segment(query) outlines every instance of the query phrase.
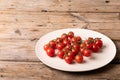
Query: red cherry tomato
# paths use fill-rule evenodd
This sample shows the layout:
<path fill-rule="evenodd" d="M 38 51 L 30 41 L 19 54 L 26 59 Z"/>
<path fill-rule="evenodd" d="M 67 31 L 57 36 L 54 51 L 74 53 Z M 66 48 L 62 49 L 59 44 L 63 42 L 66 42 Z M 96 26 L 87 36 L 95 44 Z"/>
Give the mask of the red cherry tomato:
<path fill-rule="evenodd" d="M 80 48 L 85 48 L 87 46 L 83 43 L 81 43 L 80 46 Z"/>
<path fill-rule="evenodd" d="M 56 47 L 58 50 L 62 50 L 64 48 L 64 44 L 60 43 L 58 43 L 57 42 Z"/>
<path fill-rule="evenodd" d="M 72 48 L 72 51 L 76 56 L 79 52 L 79 50 L 75 48 Z"/>
<path fill-rule="evenodd" d="M 50 46 L 49 44 L 45 44 L 44 47 L 45 52 Z"/>
<path fill-rule="evenodd" d="M 90 44 L 86 44 L 87 49 L 92 49 L 93 45 L 92 43 Z"/>
<path fill-rule="evenodd" d="M 93 37 L 89 37 L 88 40 L 93 41 L 95 39 Z"/>
<path fill-rule="evenodd" d="M 49 43 L 50 46 L 55 49 L 56 47 L 56 42 L 53 40 L 52 39 Z"/>
<path fill-rule="evenodd" d="M 66 54 L 70 57 L 72 57 L 72 59 L 74 59 L 75 55 L 72 51 L 70 51 Z"/>
<path fill-rule="evenodd" d="M 57 52 L 57 56 L 62 59 L 63 59 L 64 55 L 64 52 L 60 50 Z"/>
<path fill-rule="evenodd" d="M 76 55 L 75 57 L 75 61 L 78 63 L 82 63 L 83 61 L 83 56 L 81 55 Z"/>
<path fill-rule="evenodd" d="M 76 37 L 72 37 L 71 40 L 72 43 L 76 43 L 77 42 L 77 38 Z"/>
<path fill-rule="evenodd" d="M 79 36 L 76 37 L 78 42 L 82 41 L 81 40 L 81 37 Z"/>
<path fill-rule="evenodd" d="M 104 45 L 103 44 L 102 40 L 98 39 L 95 41 L 95 44 L 99 46 L 100 48 Z"/>
<path fill-rule="evenodd" d="M 69 51 L 69 49 L 68 48 L 64 48 L 61 50 L 65 53 L 68 53 Z"/>
<path fill-rule="evenodd" d="M 72 44 L 73 48 L 78 49 L 79 51 L 80 45 L 78 44 L 73 44 L 73 46 Z"/>
<path fill-rule="evenodd" d="M 61 36 L 62 39 L 64 39 L 68 38 L 68 35 L 65 33 L 64 32 Z"/>
<path fill-rule="evenodd" d="M 83 51 L 83 55 L 87 57 L 91 56 L 91 50 L 86 49 Z"/>
<path fill-rule="evenodd" d="M 48 48 L 46 51 L 47 55 L 51 57 L 54 57 L 55 55 L 55 50 L 52 48 Z"/>
<path fill-rule="evenodd" d="M 82 53 L 83 55 L 83 51 L 86 49 L 84 48 L 80 48 L 80 53 Z"/>
<path fill-rule="evenodd" d="M 70 64 L 74 62 L 73 61 L 72 57 L 66 56 L 65 59 L 66 63 Z"/>
<path fill-rule="evenodd" d="M 74 37 L 74 33 L 71 31 L 69 32 L 68 33 L 68 37 L 70 38 Z"/>
<path fill-rule="evenodd" d="M 64 40 L 63 39 L 59 37 L 55 39 L 57 40 L 54 42 L 58 43 L 60 43 Z"/>
<path fill-rule="evenodd" d="M 68 39 L 64 39 L 63 42 L 64 45 L 71 44 L 71 43 Z"/>
<path fill-rule="evenodd" d="M 93 44 L 92 49 L 93 52 L 98 52 L 99 50 L 99 46 L 95 44 Z"/>

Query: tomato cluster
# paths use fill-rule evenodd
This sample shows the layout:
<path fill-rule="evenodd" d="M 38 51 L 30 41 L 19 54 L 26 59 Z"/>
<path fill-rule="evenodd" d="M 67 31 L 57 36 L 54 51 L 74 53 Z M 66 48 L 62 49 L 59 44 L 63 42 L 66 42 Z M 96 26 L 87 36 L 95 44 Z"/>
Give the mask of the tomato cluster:
<path fill-rule="evenodd" d="M 94 52 L 98 52 L 99 50 L 103 45 L 103 43 L 101 39 L 99 38 L 95 38 L 91 37 L 87 38 L 89 39 L 83 40 L 82 39 L 80 36 L 76 36 L 75 37 L 74 32 L 70 31 L 71 32 L 66 33 L 68 34 L 64 33 L 59 37 L 58 37 L 55 39 L 50 41 L 46 44 L 44 45 L 44 49 L 46 52 L 48 56 L 53 57 L 58 56 L 60 58 L 65 60 L 65 62 L 67 62 L 69 64 L 76 62 L 78 63 L 82 63 L 84 60 L 84 56 L 87 57 L 91 56 L 91 53 Z"/>

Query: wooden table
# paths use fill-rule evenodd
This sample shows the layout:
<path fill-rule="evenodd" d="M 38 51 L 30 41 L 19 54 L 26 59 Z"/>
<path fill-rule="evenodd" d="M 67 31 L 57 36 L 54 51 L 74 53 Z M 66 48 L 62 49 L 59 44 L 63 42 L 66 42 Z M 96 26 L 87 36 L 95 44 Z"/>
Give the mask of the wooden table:
<path fill-rule="evenodd" d="M 0 0 L 0 80 L 110 80 L 108 79 L 116 80 L 120 80 L 120 34 L 120 0 Z M 35 53 L 34 48 L 37 41 L 40 37 L 49 32 L 60 29 L 64 29 L 62 28 L 84 28 L 97 31 L 102 33 L 110 37 L 114 42 L 117 48 L 117 54 L 115 58 L 111 63 L 104 67 L 93 71 L 85 72 L 79 72 L 75 73 L 65 72 L 53 69 L 44 65 L 36 56 Z"/>

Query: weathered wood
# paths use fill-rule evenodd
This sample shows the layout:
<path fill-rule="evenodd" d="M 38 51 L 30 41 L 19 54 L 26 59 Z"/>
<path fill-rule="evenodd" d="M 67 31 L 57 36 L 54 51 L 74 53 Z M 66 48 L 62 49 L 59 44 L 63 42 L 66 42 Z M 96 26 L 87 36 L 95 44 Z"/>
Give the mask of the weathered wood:
<path fill-rule="evenodd" d="M 52 69 L 46 66 L 39 62 L 26 62 L 28 63 L 24 62 L 0 62 L 1 66 L 0 64 L 0 79 L 3 80 L 17 80 L 15 79 L 20 80 L 22 79 L 27 80 L 39 80 L 37 79 L 42 80 L 67 80 L 65 79 L 70 80 L 82 80 L 80 79 L 85 80 L 101 80 L 112 79 L 116 80 L 120 79 L 120 70 L 119 72 L 120 68 L 119 65 L 115 65 L 111 64 L 97 70 L 92 71 L 88 72 L 80 73 L 74 73 L 64 72 Z"/>
<path fill-rule="evenodd" d="M 120 22 L 120 18 L 119 13 L 75 13 L 71 12 L 73 13 L 69 12 L 65 13 L 64 11 L 64 13 L 52 12 L 46 12 L 48 13 L 44 12 L 42 13 L 36 12 L 34 12 L 30 11 L 32 12 L 17 11 L 19 12 L 15 11 L 0 11 L 0 22 L 9 23 L 14 23 L 21 24 L 23 23 L 28 24 L 28 23 L 32 24 L 36 23 L 34 24 L 43 23 L 70 23 L 75 22 L 73 23 L 84 22 L 113 22 L 117 23 L 115 22 Z"/>
<path fill-rule="evenodd" d="M 19 0 L 21 1 L 15 0 L 1 0 L 0 3 L 0 10 L 11 10 L 15 11 L 13 10 L 20 11 L 35 11 L 44 12 L 53 11 L 57 12 L 56 11 L 60 12 L 61 11 L 66 12 L 64 11 L 79 12 L 120 12 L 120 1 L 118 0 L 92 0 L 94 1 L 86 0 L 79 0 L 81 1 L 77 0 Z"/>
<path fill-rule="evenodd" d="M 12 38 L 16 39 L 17 38 L 22 39 L 26 39 L 39 38 L 39 37 L 44 35 L 49 32 L 60 29 L 69 28 L 67 27 L 71 28 L 69 27 L 74 28 L 79 28 L 77 27 L 81 28 L 85 28 L 93 30 L 100 32 L 104 34 L 114 40 L 119 40 L 120 38 L 120 36 L 117 34 L 120 34 L 119 26 L 115 26 L 117 27 L 116 28 L 114 31 L 113 26 L 111 26 L 111 29 L 104 29 L 104 26 L 99 29 L 100 28 L 96 29 L 95 27 L 91 27 L 89 28 L 90 24 L 86 24 L 82 23 L 85 25 L 78 27 L 80 26 L 74 26 L 74 24 L 70 26 L 68 25 L 70 24 L 65 24 L 63 28 L 63 26 L 61 27 L 60 25 L 48 24 L 48 25 L 43 27 L 29 28 L 1 28 L 0 31 L 1 31 L 0 38 L 10 38 L 8 39 Z M 59 26 L 60 27 L 55 27 L 55 26 Z M 80 25 L 82 25 L 81 23 Z M 102 27 L 102 24 L 101 25 Z M 118 30 L 117 28 L 118 27 Z"/>

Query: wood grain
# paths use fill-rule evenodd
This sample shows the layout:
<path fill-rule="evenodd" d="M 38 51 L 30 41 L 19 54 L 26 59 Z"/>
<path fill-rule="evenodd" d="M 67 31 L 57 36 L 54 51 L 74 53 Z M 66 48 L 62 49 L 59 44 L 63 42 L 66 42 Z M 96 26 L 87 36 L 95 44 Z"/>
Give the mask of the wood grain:
<path fill-rule="evenodd" d="M 73 26 L 74 24 L 70 27 L 69 24 L 65 24 L 64 27 L 61 27 L 60 25 L 56 25 L 52 24 L 51 26 L 50 23 L 47 27 L 43 26 L 45 27 L 42 27 L 38 28 L 40 27 L 32 28 L 1 28 L 1 31 L 0 38 L 5 38 L 14 39 L 12 38 L 17 39 L 15 38 L 19 39 L 17 38 L 22 39 L 27 39 L 38 38 L 48 33 L 49 32 L 60 29 L 69 28 L 85 28 L 97 31 L 102 33 L 114 40 L 119 40 L 120 38 L 120 36 L 117 34 L 120 34 L 120 30 L 118 29 L 113 30 L 111 26 L 111 29 L 104 29 L 100 28 L 96 29 L 96 27 L 94 28 L 93 26 L 89 28 L 90 24 L 83 24 L 85 25 L 78 27 L 80 26 Z M 60 27 L 55 28 L 55 26 L 59 26 Z M 82 25 L 81 23 L 80 25 Z"/>
<path fill-rule="evenodd" d="M 46 23 L 71 23 L 75 22 L 73 23 L 86 22 L 105 22 L 103 23 L 108 22 L 113 22 L 117 23 L 117 22 L 119 23 L 120 22 L 120 18 L 119 13 L 82 13 L 66 12 L 67 13 L 63 12 L 62 13 L 54 12 L 31 12 L 33 11 L 29 12 L 13 11 L 1 11 L 0 14 L 0 22 L 15 23 L 20 23 L 18 24 L 26 23 L 26 22 L 31 24 Z"/>
<path fill-rule="evenodd" d="M 20 0 L 22 1 L 14 0 L 1 0 L 0 3 L 1 1 L 0 6 L 0 10 L 11 10 L 15 11 L 13 10 L 20 11 L 32 11 L 47 12 L 52 11 L 52 12 L 54 11 L 57 12 L 55 11 L 60 12 L 120 12 L 120 1 L 118 0 L 92 0 L 94 1 L 86 0 L 79 0 L 81 1 L 77 0 Z"/>
<path fill-rule="evenodd" d="M 94 80 L 92 79 L 99 80 L 114 79 L 120 79 L 120 77 L 117 75 L 120 75 L 120 71 L 119 73 L 120 68 L 119 65 L 115 65 L 111 64 L 107 66 L 106 66 L 103 68 L 97 70 L 86 72 L 88 73 L 78 73 L 80 72 L 76 73 L 64 72 L 56 70 L 53 69 L 46 66 L 39 62 L 26 62 L 28 63 L 24 62 L 0 62 L 1 66 L 0 64 L 0 79 L 2 80 L 2 79 L 6 80 L 10 79 L 8 80 L 17 80 L 15 79 L 19 80 L 23 79 L 30 80 L 34 80 L 32 79 L 36 80 L 40 79 L 41 80 L 57 80 L 55 79 L 62 80 L 74 80 L 72 79 L 78 80 L 82 79 L 86 80 L 90 79 L 88 80 Z M 63 77 L 60 77 L 61 76 Z"/>

